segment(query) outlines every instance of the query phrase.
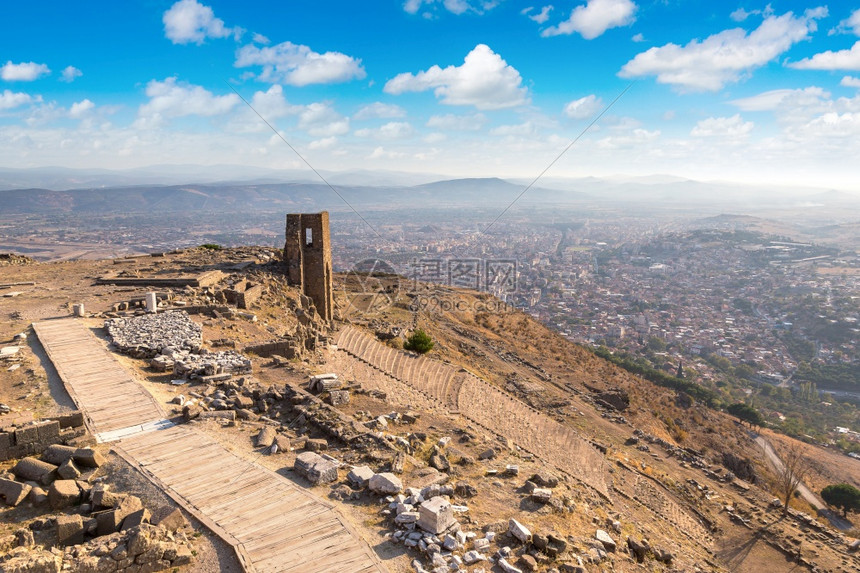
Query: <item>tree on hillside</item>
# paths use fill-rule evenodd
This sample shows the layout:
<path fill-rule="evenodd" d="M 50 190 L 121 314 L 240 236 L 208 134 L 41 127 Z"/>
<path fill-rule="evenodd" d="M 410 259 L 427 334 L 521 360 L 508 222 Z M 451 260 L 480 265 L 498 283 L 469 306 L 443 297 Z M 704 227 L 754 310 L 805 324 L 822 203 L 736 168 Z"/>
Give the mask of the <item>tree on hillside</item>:
<path fill-rule="evenodd" d="M 407 350 L 414 351 L 420 354 L 424 354 L 432 350 L 435 344 L 427 333 L 420 329 L 416 329 L 407 339 L 403 347 Z"/>
<path fill-rule="evenodd" d="M 781 466 L 777 463 L 776 482 L 776 488 L 784 503 L 783 514 L 787 515 L 790 501 L 810 469 L 809 461 L 804 457 L 802 449 L 799 443 L 793 443 L 780 457 L 782 462 Z"/>
<path fill-rule="evenodd" d="M 744 403 L 739 402 L 731 404 L 727 408 L 727 412 L 737 418 L 742 422 L 747 422 L 752 427 L 760 427 L 764 425 L 764 420 L 761 414 L 754 407 Z"/>
<path fill-rule="evenodd" d="M 847 518 L 848 511 L 860 512 L 860 489 L 846 483 L 831 485 L 826 486 L 821 492 L 821 497 L 827 504 L 842 509 L 843 517 Z"/>
<path fill-rule="evenodd" d="M 647 342 L 647 348 L 655 352 L 662 352 L 666 350 L 667 346 L 666 342 L 658 337 L 654 336 L 650 336 Z"/>

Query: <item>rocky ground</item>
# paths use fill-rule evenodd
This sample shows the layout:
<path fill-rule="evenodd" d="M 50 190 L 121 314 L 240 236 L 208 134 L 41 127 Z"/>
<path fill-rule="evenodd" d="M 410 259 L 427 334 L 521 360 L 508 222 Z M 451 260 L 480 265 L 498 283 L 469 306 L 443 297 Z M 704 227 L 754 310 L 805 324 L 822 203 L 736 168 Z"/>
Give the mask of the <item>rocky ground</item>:
<path fill-rule="evenodd" d="M 14 289 L 22 293 L 0 301 L 0 347 L 18 346 L 21 350 L 0 366 L 0 401 L 9 406 L 1 425 L 41 418 L 69 407 L 35 340 L 14 340 L 32 321 L 70 314 L 72 304 L 83 303 L 92 328 L 109 344 L 103 321 L 132 321 L 143 316 L 145 288 L 96 284 L 94 280 L 123 270 L 126 276 L 182 276 L 218 269 L 224 273 L 223 283 L 211 286 L 158 289 L 161 307 L 186 308 L 203 345 L 183 349 L 181 344 L 117 344 L 129 354 L 119 357 L 179 421 L 195 424 L 236 453 L 262 464 L 338 505 L 392 571 L 420 571 L 454 563 L 469 571 L 599 571 L 730 571 L 791 570 L 853 571 L 860 567 L 857 554 L 848 551 L 850 539 L 809 516 L 810 509 L 800 504 L 786 517 L 769 503 L 768 472 L 744 433 L 726 416 L 623 372 L 564 340 L 519 313 L 456 312 L 410 312 L 406 297 L 373 312 L 350 312 L 350 319 L 395 347 L 415 324 L 429 331 L 437 344 L 431 355 L 465 367 L 505 391 L 588 436 L 604 454 L 610 486 L 608 499 L 563 473 L 548 471 L 546 462 L 518 448 L 515 443 L 437 405 L 372 368 L 360 368 L 342 352 L 325 348 L 331 333 L 313 322 L 313 310 L 294 290 L 286 287 L 268 250 L 248 249 L 219 252 L 189 251 L 163 257 L 37 265 L 25 264 L 0 268 L 0 283 L 34 282 Z M 203 349 L 205 356 L 228 349 L 248 356 L 251 372 L 228 372 L 216 365 L 188 379 L 173 373 L 181 353 Z M 98 470 L 113 489 L 159 505 L 169 501 L 103 448 L 107 463 Z M 201 533 L 187 537 L 196 551 L 196 570 L 239 570 L 225 546 Z M 45 512 L 25 503 L 1 513 L 10 535 L 29 519 L 44 519 Z M 247 283 L 263 285 L 261 298 L 247 309 L 238 309 L 228 301 L 229 292 Z M 336 371 L 344 385 L 318 395 L 306 392 L 309 375 Z M 275 340 L 288 341 L 293 357 L 242 352 Z M 448 290 L 436 294 L 465 301 L 468 309 L 484 298 Z M 846 466 L 826 478 L 857 479 L 856 467 Z M 733 478 L 746 470 L 759 485 Z M 697 523 L 703 533 L 693 533 L 686 520 Z M 728 469 L 726 452 L 736 455 Z"/>

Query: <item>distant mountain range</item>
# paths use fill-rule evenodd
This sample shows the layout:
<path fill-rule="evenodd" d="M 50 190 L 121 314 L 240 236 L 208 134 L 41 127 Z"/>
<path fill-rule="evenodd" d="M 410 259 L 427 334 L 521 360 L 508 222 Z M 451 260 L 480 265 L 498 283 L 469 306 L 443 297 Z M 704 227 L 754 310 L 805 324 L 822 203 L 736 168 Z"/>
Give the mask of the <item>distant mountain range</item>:
<path fill-rule="evenodd" d="M 525 190 L 532 180 L 489 178 L 444 179 L 430 175 L 393 172 L 355 171 L 322 174 L 331 187 L 306 171 L 291 171 L 232 166 L 174 166 L 142 168 L 122 171 L 59 168 L 21 169 L 0 168 L 0 213 L 89 212 L 93 213 L 179 211 L 249 211 L 348 210 L 347 204 L 365 209 L 418 208 L 503 207 L 518 198 L 523 205 L 562 205 L 604 204 L 636 206 L 659 205 L 719 208 L 724 212 L 742 212 L 748 209 L 811 209 L 827 207 L 860 213 L 860 195 L 833 190 L 755 186 L 721 182 L 701 182 L 670 176 L 588 178 L 570 179 L 547 177 Z"/>
<path fill-rule="evenodd" d="M 200 184 L 223 183 L 320 183 L 318 177 L 307 170 L 284 170 L 234 165 L 201 166 L 197 165 L 156 165 L 147 167 L 122 170 L 94 169 L 76 169 L 63 167 L 17 168 L 0 168 L 0 190 L 28 188 L 42 188 L 56 190 L 143 185 L 174 185 L 192 182 Z M 326 180 L 333 184 L 367 186 L 413 185 L 440 180 L 438 175 L 385 171 L 351 170 L 342 172 L 320 171 Z"/>
<path fill-rule="evenodd" d="M 0 190 L 0 200 L 4 213 L 89 212 L 94 213 L 180 211 L 295 211 L 328 209 L 334 211 L 348 209 L 345 201 L 356 207 L 379 209 L 402 208 L 440 208 L 474 206 L 506 205 L 523 191 L 523 187 L 500 179 L 464 179 L 435 182 L 414 186 L 352 186 L 335 184 L 331 187 L 321 183 L 234 183 L 116 186 L 62 190 L 35 188 Z M 529 202 L 568 202 L 589 199 L 587 195 L 566 191 L 533 188 L 529 190 Z"/>

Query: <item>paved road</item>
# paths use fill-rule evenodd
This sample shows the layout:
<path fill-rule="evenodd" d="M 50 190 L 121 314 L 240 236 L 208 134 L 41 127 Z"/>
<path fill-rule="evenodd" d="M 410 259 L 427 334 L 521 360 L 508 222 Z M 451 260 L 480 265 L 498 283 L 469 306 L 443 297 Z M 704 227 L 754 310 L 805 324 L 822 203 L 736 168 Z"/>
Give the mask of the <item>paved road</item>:
<path fill-rule="evenodd" d="M 854 525 L 840 517 L 829 509 L 803 482 L 798 484 L 797 489 L 801 496 L 813 507 L 817 510 L 819 514 L 825 516 L 833 526 L 840 530 L 845 531 L 852 529 Z M 771 445 L 763 436 L 756 434 L 752 434 L 757 444 L 761 446 L 767 460 L 770 465 L 778 472 L 784 471 L 784 465 Z"/>

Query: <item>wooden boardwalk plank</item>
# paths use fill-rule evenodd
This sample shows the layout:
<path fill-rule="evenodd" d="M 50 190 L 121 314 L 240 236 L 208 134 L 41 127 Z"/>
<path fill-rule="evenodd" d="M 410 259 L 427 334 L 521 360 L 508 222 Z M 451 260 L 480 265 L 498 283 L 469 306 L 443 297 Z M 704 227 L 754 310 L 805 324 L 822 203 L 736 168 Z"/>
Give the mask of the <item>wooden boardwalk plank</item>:
<path fill-rule="evenodd" d="M 122 441 L 119 447 L 136 460 L 144 472 L 153 472 L 168 488 L 168 493 L 181 497 L 187 506 L 199 511 L 238 542 L 256 571 L 355 571 L 382 572 L 384 568 L 368 546 L 360 540 L 331 505 L 316 498 L 275 473 L 236 456 L 204 435 L 184 427 L 174 427 L 158 432 L 132 437 Z M 168 444 L 181 449 L 204 450 L 208 453 L 220 449 L 220 461 L 186 465 L 164 464 L 162 448 Z M 230 468 L 230 479 L 226 481 L 217 472 L 218 465 Z M 328 560 L 335 554 L 351 555 L 348 566 L 340 559 Z"/>
<path fill-rule="evenodd" d="M 34 323 L 33 328 L 78 408 L 85 411 L 93 433 L 102 433 L 138 425 L 164 418 L 164 413 L 149 393 L 145 391 L 111 354 L 104 349 L 89 328 L 75 319 L 56 320 Z"/>
<path fill-rule="evenodd" d="M 248 572 L 355 573 L 382 573 L 386 571 L 379 558 L 333 506 L 279 475 L 231 452 L 208 436 L 188 427 L 173 426 L 151 432 L 135 434 L 122 438 L 115 450 L 205 525 L 234 547 L 241 564 Z M 164 413 L 151 396 L 100 343 L 86 326 L 72 318 L 34 324 L 34 328 L 74 401 L 85 413 L 92 431 L 99 433 L 129 428 L 162 419 Z"/>

